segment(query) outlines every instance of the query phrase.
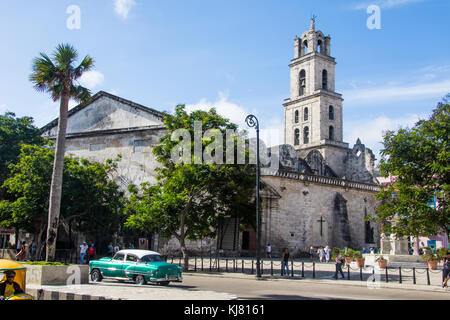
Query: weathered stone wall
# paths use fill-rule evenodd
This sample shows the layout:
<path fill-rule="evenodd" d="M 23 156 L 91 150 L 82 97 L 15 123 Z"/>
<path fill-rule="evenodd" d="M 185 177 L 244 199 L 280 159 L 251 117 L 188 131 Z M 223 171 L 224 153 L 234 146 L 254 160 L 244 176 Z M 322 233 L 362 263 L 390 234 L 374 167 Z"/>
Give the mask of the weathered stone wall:
<path fill-rule="evenodd" d="M 275 251 L 287 247 L 295 252 L 308 250 L 311 245 L 316 246 L 324 245 L 337 246 L 347 245 L 356 248 L 365 247 L 365 223 L 364 218 L 366 214 L 373 214 L 376 206 L 376 201 L 374 197 L 375 192 L 361 189 L 301 181 L 282 177 L 264 176 L 263 180 L 273 188 L 282 196 L 278 199 L 270 199 L 270 204 L 264 203 L 264 209 L 262 225 L 262 230 L 266 231 L 263 236 L 263 242 L 272 244 Z M 336 197 L 342 198 L 341 205 L 345 205 L 348 221 L 348 225 L 343 228 L 348 230 L 350 240 L 348 244 L 343 240 L 347 235 L 342 234 L 342 230 L 339 226 L 340 218 L 337 214 L 339 210 L 335 209 Z M 321 217 L 325 220 L 322 224 L 322 237 L 320 233 L 320 225 L 318 221 Z M 376 243 L 378 243 L 378 236 L 379 232 L 375 231 Z"/>

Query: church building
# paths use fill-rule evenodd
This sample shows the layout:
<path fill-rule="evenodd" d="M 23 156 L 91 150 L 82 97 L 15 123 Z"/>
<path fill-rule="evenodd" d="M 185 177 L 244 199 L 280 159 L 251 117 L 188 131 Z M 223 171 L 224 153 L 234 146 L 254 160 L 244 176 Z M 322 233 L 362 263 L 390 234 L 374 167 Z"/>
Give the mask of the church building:
<path fill-rule="evenodd" d="M 263 192 L 262 237 L 262 245 L 270 243 L 275 251 L 280 251 L 286 247 L 295 252 L 300 251 L 307 252 L 310 246 L 322 246 L 359 248 L 373 246 L 377 247 L 379 242 L 379 227 L 364 220 L 367 215 L 373 215 L 377 204 L 374 195 L 381 190 L 376 179 L 374 167 L 375 155 L 358 139 L 353 147 L 343 141 L 343 96 L 335 91 L 335 59 L 331 55 L 331 38 L 316 30 L 312 19 L 310 29 L 294 39 L 294 57 L 290 63 L 290 97 L 284 100 L 284 128 L 285 144 L 277 147 L 279 156 L 279 169 L 263 168 L 262 173 L 264 184 L 269 187 Z"/>
<path fill-rule="evenodd" d="M 374 214 L 377 203 L 374 196 L 380 189 L 374 170 L 375 155 L 358 139 L 352 148 L 343 139 L 343 96 L 335 91 L 335 59 L 331 55 L 331 38 L 316 30 L 312 19 L 310 29 L 294 39 L 294 57 L 290 62 L 290 97 L 284 100 L 283 106 L 284 120 L 284 144 L 268 149 L 271 161 L 278 161 L 277 166 L 267 165 L 261 169 L 263 189 L 261 193 L 262 204 L 261 245 L 271 244 L 274 254 L 288 247 L 293 254 L 308 251 L 310 246 L 322 246 L 359 248 L 379 245 L 379 226 L 365 221 L 365 216 Z M 77 106 L 69 111 L 66 147 L 66 154 L 101 162 L 122 155 L 115 178 L 124 189 L 130 184 L 139 185 L 143 182 L 156 183 L 154 169 L 159 165 L 151 151 L 166 131 L 162 121 L 164 113 L 102 91 L 96 94 L 89 104 Z M 240 231 L 239 221 L 229 219 L 222 224 L 217 238 L 189 243 L 190 250 L 219 250 L 252 253 L 256 246 L 255 232 L 251 230 Z M 150 248 L 158 251 L 177 249 L 178 243 L 173 240 L 156 241 L 151 239 Z M 44 136 L 50 139 L 56 138 L 57 119 L 43 128 Z"/>

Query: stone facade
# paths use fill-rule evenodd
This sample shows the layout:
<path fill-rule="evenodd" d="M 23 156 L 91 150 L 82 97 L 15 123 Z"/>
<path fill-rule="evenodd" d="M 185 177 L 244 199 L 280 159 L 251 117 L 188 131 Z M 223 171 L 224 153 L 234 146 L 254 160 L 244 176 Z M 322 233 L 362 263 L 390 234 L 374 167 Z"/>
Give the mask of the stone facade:
<path fill-rule="evenodd" d="M 279 158 L 272 157 L 272 161 L 279 161 L 279 169 L 263 168 L 262 173 L 264 184 L 272 191 L 263 193 L 262 235 L 261 244 L 272 244 L 274 253 L 281 252 L 286 246 L 295 253 L 308 251 L 310 246 L 330 246 L 359 248 L 379 243 L 379 227 L 364 220 L 367 215 L 374 215 L 377 204 L 374 196 L 380 189 L 375 177 L 374 166 L 375 158 L 372 152 L 358 139 L 352 149 L 343 139 L 343 97 L 335 91 L 335 58 L 331 57 L 331 38 L 316 30 L 312 20 L 310 30 L 295 38 L 294 47 L 294 58 L 289 65 L 290 69 L 290 98 L 284 100 L 285 145 L 276 147 L 279 151 Z"/>

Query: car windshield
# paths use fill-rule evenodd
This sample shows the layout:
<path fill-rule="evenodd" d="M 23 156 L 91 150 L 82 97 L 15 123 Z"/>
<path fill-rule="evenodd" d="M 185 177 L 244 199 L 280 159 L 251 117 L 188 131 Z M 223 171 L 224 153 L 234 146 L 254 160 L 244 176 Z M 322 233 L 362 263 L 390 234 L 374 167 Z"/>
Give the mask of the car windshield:
<path fill-rule="evenodd" d="M 161 257 L 158 255 L 145 255 L 147 256 L 143 256 L 141 259 L 142 262 L 158 262 L 162 261 Z"/>

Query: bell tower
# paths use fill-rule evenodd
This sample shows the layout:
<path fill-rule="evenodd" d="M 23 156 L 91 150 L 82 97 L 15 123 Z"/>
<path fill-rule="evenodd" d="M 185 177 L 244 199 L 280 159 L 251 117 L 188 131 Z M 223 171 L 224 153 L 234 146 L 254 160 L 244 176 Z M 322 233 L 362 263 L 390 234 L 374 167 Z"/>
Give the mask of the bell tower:
<path fill-rule="evenodd" d="M 294 39 L 294 57 L 289 65 L 290 69 L 290 98 L 284 100 L 285 144 L 293 145 L 300 157 L 304 158 L 313 150 L 320 151 L 326 163 L 339 175 L 344 174 L 343 161 L 349 145 L 343 142 L 342 106 L 343 100 L 341 94 L 335 92 L 335 59 L 331 55 L 331 36 L 326 36 L 320 31 L 316 31 L 315 17 L 312 17 L 310 25 L 310 29 Z"/>

